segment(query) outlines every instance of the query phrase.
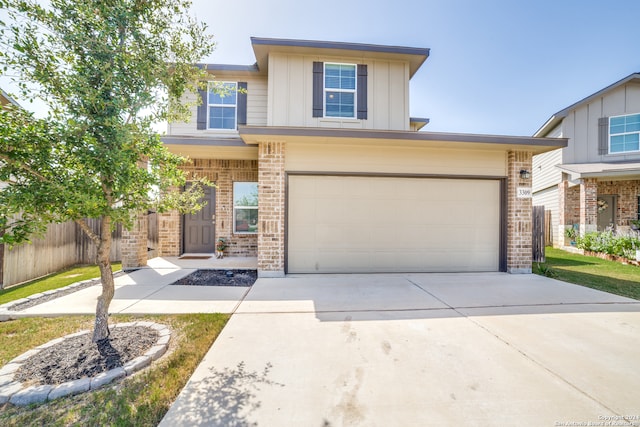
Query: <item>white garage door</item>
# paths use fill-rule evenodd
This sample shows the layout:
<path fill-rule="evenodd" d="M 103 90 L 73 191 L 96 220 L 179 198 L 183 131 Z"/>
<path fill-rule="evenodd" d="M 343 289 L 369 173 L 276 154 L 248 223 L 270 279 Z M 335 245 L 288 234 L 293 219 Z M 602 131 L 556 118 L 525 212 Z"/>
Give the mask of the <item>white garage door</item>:
<path fill-rule="evenodd" d="M 500 181 L 494 180 L 374 177 L 316 176 L 294 175 L 289 177 L 287 261 L 289 273 L 388 272 L 457 272 L 498 271 L 500 252 Z"/>

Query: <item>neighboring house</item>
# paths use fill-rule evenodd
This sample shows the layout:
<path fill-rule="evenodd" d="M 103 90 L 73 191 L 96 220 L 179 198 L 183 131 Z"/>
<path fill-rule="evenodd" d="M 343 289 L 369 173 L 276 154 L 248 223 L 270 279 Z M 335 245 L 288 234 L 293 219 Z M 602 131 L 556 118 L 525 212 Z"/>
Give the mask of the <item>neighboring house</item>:
<path fill-rule="evenodd" d="M 14 100 L 4 91 L 0 88 L 0 107 L 4 107 L 5 105 L 12 104 L 18 107 L 20 107 L 20 105 Z"/>
<path fill-rule="evenodd" d="M 631 220 L 640 219 L 640 73 L 634 73 L 556 113 L 535 133 L 535 137 L 562 137 L 568 139 L 568 147 L 533 156 L 533 205 L 543 205 L 551 214 L 554 246 L 564 246 L 564 228 L 578 227 L 581 233 L 599 230 L 614 229 L 624 232 L 628 231 Z"/>
<path fill-rule="evenodd" d="M 230 256 L 257 256 L 259 276 L 265 277 L 296 273 L 509 271 L 514 273 L 531 272 L 531 181 L 522 171 L 531 171 L 531 156 L 566 146 L 563 139 L 418 132 L 429 120 L 409 116 L 409 81 L 429 56 L 429 49 L 320 41 L 251 38 L 257 64 L 248 66 L 206 64 L 211 77 L 210 87 L 223 84 L 228 94 L 223 97 L 212 91 L 201 93 L 202 105 L 194 108 L 190 123 L 171 123 L 164 143 L 173 152 L 190 157 L 193 163 L 185 169 L 214 181 L 218 187 L 206 196 L 210 204 L 197 215 L 159 214 L 159 256 L 178 256 L 184 253 L 213 253 L 216 238 L 226 238 Z M 145 264 L 143 220 L 140 227 L 127 235 L 123 249 L 125 269 Z"/>

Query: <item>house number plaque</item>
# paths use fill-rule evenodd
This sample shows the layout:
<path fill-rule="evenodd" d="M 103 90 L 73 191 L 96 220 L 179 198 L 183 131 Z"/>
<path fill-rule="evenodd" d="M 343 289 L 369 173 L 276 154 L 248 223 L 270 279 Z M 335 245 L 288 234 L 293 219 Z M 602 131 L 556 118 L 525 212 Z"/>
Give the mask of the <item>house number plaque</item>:
<path fill-rule="evenodd" d="M 517 190 L 517 198 L 522 199 L 527 199 L 532 198 L 532 191 L 530 187 L 518 187 Z"/>

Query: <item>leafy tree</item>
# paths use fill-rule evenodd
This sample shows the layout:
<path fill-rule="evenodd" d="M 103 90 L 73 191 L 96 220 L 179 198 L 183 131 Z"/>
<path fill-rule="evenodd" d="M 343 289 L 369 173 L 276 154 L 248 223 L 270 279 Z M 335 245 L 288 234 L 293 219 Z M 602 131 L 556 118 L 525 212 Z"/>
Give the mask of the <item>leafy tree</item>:
<path fill-rule="evenodd" d="M 204 25 L 188 15 L 190 0 L 51 0 L 47 6 L 32 0 L 0 0 L 8 18 L 0 24 L 0 63 L 18 84 L 24 99 L 43 99 L 50 108 L 47 118 L 37 118 L 22 109 L 10 108 L 0 111 L 0 180 L 9 184 L 0 193 L 0 236 L 8 245 L 21 243 L 44 231 L 49 222 L 75 221 L 97 246 L 97 262 L 101 271 L 102 292 L 97 302 L 93 341 L 108 338 L 108 308 L 114 294 L 114 282 L 109 260 L 112 230 L 118 222 L 131 228 L 135 214 L 151 209 L 177 209 L 190 213 L 200 208 L 199 201 L 205 180 L 183 192 L 178 191 L 187 178 L 179 167 L 185 160 L 166 151 L 152 125 L 160 121 L 184 119 L 190 108 L 179 101 L 186 91 L 194 92 L 205 72 L 193 65 L 213 50 L 214 44 Z M 85 218 L 101 218 L 101 231 L 98 235 L 88 227 Z"/>

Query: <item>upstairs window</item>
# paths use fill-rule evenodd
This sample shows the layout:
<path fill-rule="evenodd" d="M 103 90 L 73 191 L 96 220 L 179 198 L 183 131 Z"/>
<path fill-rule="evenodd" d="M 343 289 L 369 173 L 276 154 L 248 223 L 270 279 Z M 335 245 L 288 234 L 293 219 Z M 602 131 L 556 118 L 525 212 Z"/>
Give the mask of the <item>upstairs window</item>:
<path fill-rule="evenodd" d="M 367 85 L 368 73 L 366 64 L 348 64 L 313 62 L 312 95 L 312 117 L 322 118 L 323 117 L 366 120 L 368 115 L 367 106 Z"/>
<path fill-rule="evenodd" d="M 247 125 L 247 82 L 209 82 L 206 89 L 198 90 L 201 101 L 197 108 L 197 116 L 196 121 L 198 130 L 236 130 L 239 125 Z"/>
<path fill-rule="evenodd" d="M 237 126 L 236 124 L 237 110 L 237 83 L 223 82 L 209 83 L 208 100 L 208 129 L 218 129 L 235 130 Z"/>
<path fill-rule="evenodd" d="M 325 108 L 325 117 L 355 118 L 356 106 L 356 65 L 346 64 L 325 63 L 324 78 Z"/>
<path fill-rule="evenodd" d="M 610 117 L 609 122 L 609 153 L 614 153 L 635 152 L 640 151 L 640 114 Z"/>

